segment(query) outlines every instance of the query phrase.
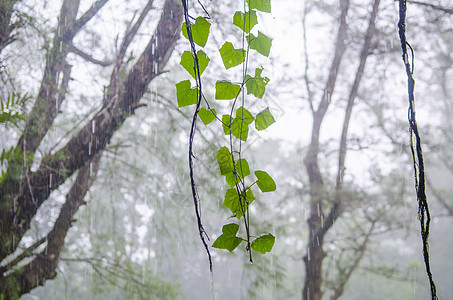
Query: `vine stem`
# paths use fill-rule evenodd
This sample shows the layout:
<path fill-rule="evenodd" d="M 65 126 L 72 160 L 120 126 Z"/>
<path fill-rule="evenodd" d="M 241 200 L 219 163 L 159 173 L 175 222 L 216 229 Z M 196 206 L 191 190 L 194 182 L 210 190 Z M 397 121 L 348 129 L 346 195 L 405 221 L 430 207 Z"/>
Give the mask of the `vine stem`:
<path fill-rule="evenodd" d="M 201 104 L 202 98 L 202 86 L 200 70 L 198 58 L 195 45 L 192 34 L 191 27 L 190 18 L 187 5 L 187 0 L 181 0 L 183 6 L 183 10 L 188 39 L 190 43 L 191 50 L 194 60 L 194 67 L 197 91 L 197 102 L 195 111 L 193 116 L 189 138 L 189 164 L 191 187 L 194 205 L 194 207 L 196 214 L 199 235 L 208 256 L 210 272 L 213 273 L 213 268 L 212 259 L 206 239 L 210 240 L 202 224 L 200 199 L 198 195 L 194 175 L 194 161 L 195 156 L 193 152 L 193 144 L 196 131 L 196 125 Z"/>
<path fill-rule="evenodd" d="M 413 78 L 414 62 L 414 53 L 412 48 L 407 41 L 405 33 L 406 26 L 405 22 L 406 16 L 406 0 L 399 0 L 399 17 L 398 28 L 402 51 L 402 55 L 408 80 L 408 97 L 409 102 L 408 115 L 410 138 L 410 144 L 413 162 L 416 193 L 419 207 L 418 214 L 420 222 L 422 243 L 423 243 L 423 254 L 426 271 L 429 281 L 432 300 L 437 300 L 436 287 L 430 267 L 429 250 L 429 246 L 428 242 L 430 222 L 431 220 L 425 188 L 425 177 L 424 164 L 421 141 L 415 116 L 415 107 L 414 88 L 415 82 Z M 412 67 L 409 61 L 407 46 L 411 51 Z"/>

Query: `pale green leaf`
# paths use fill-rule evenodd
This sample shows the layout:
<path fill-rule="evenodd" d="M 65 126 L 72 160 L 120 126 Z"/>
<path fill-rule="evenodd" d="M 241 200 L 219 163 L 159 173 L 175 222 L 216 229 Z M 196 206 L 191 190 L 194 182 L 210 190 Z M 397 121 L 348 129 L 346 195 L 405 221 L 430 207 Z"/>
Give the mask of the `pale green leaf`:
<path fill-rule="evenodd" d="M 256 50 L 256 51 L 264 56 L 268 57 L 270 52 L 270 49 L 272 45 L 272 39 L 267 36 L 259 31 L 258 32 L 258 36 L 253 36 L 255 35 L 251 34 L 247 36 L 249 41 L 250 41 L 250 48 Z"/>
<path fill-rule="evenodd" d="M 234 84 L 228 81 L 222 80 L 224 81 L 217 81 L 215 85 L 215 99 L 222 100 L 226 100 L 235 99 L 239 93 L 241 89 L 240 85 L 238 84 Z"/>
<path fill-rule="evenodd" d="M 257 114 L 255 120 L 255 128 L 259 131 L 266 129 L 268 127 L 275 122 L 275 120 L 269 110 L 269 108 L 266 108 L 266 109 Z"/>
<path fill-rule="evenodd" d="M 257 15 L 255 10 L 251 10 L 251 11 L 244 13 L 240 11 L 236 11 L 233 17 L 233 24 L 240 28 L 242 30 L 246 33 L 249 33 L 252 28 L 258 23 Z"/>
<path fill-rule="evenodd" d="M 261 77 L 261 75 L 263 68 L 256 68 L 255 71 L 255 77 L 251 77 L 250 75 L 246 75 L 245 80 L 245 84 L 247 88 L 247 94 L 252 94 L 256 97 L 262 99 L 265 92 L 266 85 L 267 85 L 270 80 L 268 77 Z"/>
<path fill-rule="evenodd" d="M 243 49 L 234 49 L 233 44 L 230 42 L 225 42 L 221 48 L 219 50 L 223 63 L 226 69 L 236 66 L 244 62 L 245 58 L 245 50 Z"/>
<path fill-rule="evenodd" d="M 271 13 L 271 0 L 247 0 L 247 2 L 249 6 L 250 9 L 256 9 L 263 12 Z"/>
<path fill-rule="evenodd" d="M 225 146 L 219 149 L 216 153 L 216 157 L 220 170 L 220 174 L 223 175 L 228 174 L 228 173 L 233 171 L 234 167 L 232 155 L 229 149 Z"/>

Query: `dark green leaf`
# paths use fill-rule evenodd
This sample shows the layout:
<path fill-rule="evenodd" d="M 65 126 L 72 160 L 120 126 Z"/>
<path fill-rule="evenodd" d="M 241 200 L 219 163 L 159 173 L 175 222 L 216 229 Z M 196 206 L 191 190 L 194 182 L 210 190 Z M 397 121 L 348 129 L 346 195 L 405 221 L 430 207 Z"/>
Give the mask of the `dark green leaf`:
<path fill-rule="evenodd" d="M 267 172 L 258 170 L 254 172 L 258 180 L 257 183 L 258 186 L 262 192 L 271 192 L 276 190 L 276 186 L 275 182 L 272 178 Z"/>
<path fill-rule="evenodd" d="M 191 88 L 191 84 L 189 80 L 185 80 L 176 84 L 177 101 L 179 107 L 183 107 L 198 103 L 197 102 L 197 88 Z"/>
<path fill-rule="evenodd" d="M 271 251 L 275 242 L 275 238 L 272 234 L 268 234 L 262 235 L 256 239 L 251 243 L 251 248 L 256 251 L 262 254 L 264 254 Z"/>
<path fill-rule="evenodd" d="M 236 218 L 239 219 L 244 215 L 247 210 L 248 206 L 249 205 L 256 199 L 251 189 L 246 187 L 246 194 L 242 190 L 240 198 L 235 187 L 227 190 L 223 204 L 224 207 L 229 208 L 232 213 L 235 214 Z M 248 201 L 248 205 L 247 204 Z"/>
<path fill-rule="evenodd" d="M 266 109 L 262 111 L 256 115 L 255 124 L 255 128 L 259 131 L 266 129 L 268 127 L 275 122 L 275 120 L 269 110 L 269 108 L 266 108 Z"/>
<path fill-rule="evenodd" d="M 194 64 L 194 59 L 192 53 L 189 51 L 183 51 L 185 52 L 181 55 L 181 59 L 180 63 L 189 74 L 195 79 L 196 79 L 196 77 L 194 69 L 195 65 Z M 199 70 L 201 75 L 206 68 L 210 60 L 209 58 L 203 50 L 199 50 L 197 53 Z"/>
<path fill-rule="evenodd" d="M 215 91 L 216 89 L 215 95 L 215 99 L 222 100 L 226 100 L 235 99 L 239 93 L 241 89 L 240 85 L 238 84 L 234 84 L 228 81 L 217 81 L 215 85 Z"/>
<path fill-rule="evenodd" d="M 220 169 L 220 173 L 221 175 L 225 175 L 233 171 L 234 167 L 233 162 L 232 155 L 228 148 L 225 146 L 219 149 L 216 154 L 217 161 Z"/>
<path fill-rule="evenodd" d="M 193 40 L 196 44 L 202 47 L 204 47 L 207 41 L 209 34 L 209 30 L 211 25 L 205 18 L 201 17 L 197 17 L 195 21 L 195 24 L 190 24 Z M 189 38 L 188 37 L 186 24 L 185 21 L 182 25 L 182 30 L 183 36 L 187 39 Z"/>
<path fill-rule="evenodd" d="M 243 49 L 234 49 L 233 44 L 230 42 L 225 42 L 221 48 L 219 50 L 224 65 L 226 69 L 236 66 L 244 62 L 245 58 L 245 50 Z"/>
<path fill-rule="evenodd" d="M 220 235 L 212 245 L 212 247 L 220 249 L 225 249 L 231 252 L 243 241 L 241 238 L 236 237 L 237 232 L 239 228 L 239 225 L 232 223 L 231 224 L 227 224 L 223 226 L 222 231 L 222 235 Z"/>
<path fill-rule="evenodd" d="M 198 114 L 202 122 L 206 125 L 207 125 L 213 121 L 215 119 L 216 113 L 215 109 L 208 110 L 204 107 L 201 107 Z"/>
<path fill-rule="evenodd" d="M 247 88 L 247 94 L 252 94 L 256 97 L 262 99 L 265 92 L 265 88 L 270 79 L 266 77 L 261 77 L 261 75 L 263 68 L 259 68 L 255 69 L 255 77 L 251 77 L 250 75 L 246 75 L 245 79 L 245 83 Z"/>
<path fill-rule="evenodd" d="M 248 35 L 248 40 L 250 40 L 250 48 L 256 50 L 256 51 L 264 56 L 268 57 L 270 52 L 270 49 L 272 45 L 272 39 L 265 35 L 259 31 L 258 30 L 258 35 L 257 37 L 252 34 Z"/>
<path fill-rule="evenodd" d="M 236 11 L 233 17 L 233 24 L 242 29 L 245 33 L 249 33 L 252 28 L 258 23 L 257 15 L 255 10 L 252 10 L 249 12 L 244 13 L 240 11 Z"/>
<path fill-rule="evenodd" d="M 250 9 L 256 9 L 263 12 L 271 13 L 271 1 L 269 0 L 247 0 L 248 4 Z"/>

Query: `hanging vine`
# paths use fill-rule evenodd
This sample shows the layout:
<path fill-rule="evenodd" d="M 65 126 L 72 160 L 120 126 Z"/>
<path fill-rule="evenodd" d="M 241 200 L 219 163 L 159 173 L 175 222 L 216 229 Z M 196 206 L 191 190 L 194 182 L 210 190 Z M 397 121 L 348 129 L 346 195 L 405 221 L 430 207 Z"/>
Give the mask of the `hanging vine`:
<path fill-rule="evenodd" d="M 410 144 L 413 161 L 415 184 L 416 191 L 419 208 L 418 213 L 421 229 L 421 235 L 423 246 L 423 253 L 425 266 L 430 285 L 431 295 L 433 300 L 438 299 L 436 292 L 436 286 L 430 269 L 429 248 L 428 240 L 430 223 L 431 219 L 425 189 L 425 179 L 424 164 L 421 141 L 415 116 L 415 107 L 414 88 L 415 82 L 413 78 L 414 64 L 414 51 L 406 39 L 405 32 L 406 26 L 405 22 L 406 16 L 406 0 L 399 0 L 399 19 L 398 26 L 402 52 L 402 56 L 404 63 L 408 80 L 408 98 L 409 102 L 408 115 L 410 138 Z M 411 64 L 409 61 L 409 56 L 407 50 L 407 46 L 411 51 Z"/>
<path fill-rule="evenodd" d="M 252 30 L 258 23 L 258 13 L 271 13 L 271 0 L 248 0 L 243 2 L 243 11 L 236 11 L 233 16 L 233 24 L 241 30 L 242 40 L 242 48 L 235 48 L 232 42 L 226 40 L 219 51 L 225 70 L 242 65 L 242 79 L 238 82 L 233 82 L 229 80 L 217 80 L 215 84 L 215 100 L 232 100 L 231 107 L 227 108 L 228 114 L 224 114 L 220 117 L 203 93 L 201 76 L 211 60 L 203 50 L 196 50 L 197 46 L 204 48 L 207 42 L 210 31 L 209 15 L 203 5 L 198 1 L 207 17 L 198 16 L 194 18 L 188 13 L 188 0 L 182 0 L 184 12 L 184 22 L 182 26 L 182 35 L 189 40 L 190 51 L 185 51 L 181 56 L 180 64 L 191 76 L 195 81 L 195 88 L 189 80 L 184 80 L 176 84 L 176 92 L 178 107 L 195 106 L 189 138 L 189 164 L 192 194 L 197 219 L 199 234 L 209 259 L 210 270 L 212 271 L 212 260 L 207 242 L 209 238 L 202 225 L 200 201 L 194 177 L 194 159 L 193 146 L 198 118 L 207 126 L 215 120 L 222 128 L 229 141 L 228 145 L 220 148 L 216 153 L 216 157 L 220 172 L 229 187 L 225 194 L 223 206 L 229 209 L 239 223 L 230 223 L 222 226 L 222 234 L 213 242 L 212 247 L 227 250 L 231 252 L 245 241 L 250 263 L 253 263 L 252 250 L 263 254 L 272 250 L 276 238 L 270 233 L 263 233 L 258 236 L 252 235 L 249 206 L 256 200 L 252 188 L 255 184 L 262 193 L 276 191 L 276 184 L 272 178 L 267 172 L 260 170 L 254 171 L 255 179 L 251 175 L 251 170 L 247 160 L 243 157 L 242 146 L 247 140 L 249 133 L 249 127 L 254 121 L 256 130 L 260 131 L 265 129 L 276 122 L 268 107 L 254 115 L 246 108 L 248 101 L 247 96 L 251 94 L 258 99 L 262 99 L 265 92 L 266 86 L 270 79 L 262 76 L 263 68 L 256 68 L 253 76 L 248 74 L 248 65 L 251 49 L 266 57 L 270 54 L 272 39 L 259 31 L 253 35 Z M 241 218 L 245 229 L 245 237 L 236 236 L 240 228 Z"/>

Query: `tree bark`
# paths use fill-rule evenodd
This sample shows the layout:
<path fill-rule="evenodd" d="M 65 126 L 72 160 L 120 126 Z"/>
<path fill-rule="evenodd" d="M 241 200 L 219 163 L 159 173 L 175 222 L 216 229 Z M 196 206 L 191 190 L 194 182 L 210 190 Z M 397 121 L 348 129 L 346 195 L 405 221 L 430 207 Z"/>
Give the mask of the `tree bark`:
<path fill-rule="evenodd" d="M 102 99 L 103 107 L 68 143 L 54 154 L 48 154 L 43 158 L 37 171 L 32 173 L 26 165 L 24 171 L 25 176 L 17 178 L 7 178 L 0 186 L 0 261 L 15 251 L 21 239 L 30 226 L 30 222 L 43 202 L 47 200 L 53 190 L 57 189 L 67 179 L 79 170 L 79 174 L 71 190 L 82 197 L 69 194 L 58 219 L 54 227 L 47 237 L 45 252 L 38 255 L 20 271 L 12 269 L 0 273 L 0 294 L 11 295 L 27 293 L 33 288 L 56 275 L 56 268 L 60 252 L 73 215 L 83 202 L 83 196 L 93 181 L 87 177 L 87 165 L 91 162 L 96 162 L 116 131 L 127 118 L 133 114 L 150 81 L 163 72 L 178 39 L 182 20 L 182 10 L 177 0 L 166 0 L 162 12 L 160 20 L 150 41 L 137 61 L 124 78 L 119 81 L 118 76 L 112 76 L 109 88 L 115 86 L 115 92 L 107 94 L 106 98 Z M 64 69 L 64 59 L 57 53 L 52 53 L 58 56 L 50 59 L 47 63 L 42 85 L 29 121 L 17 147 L 31 153 L 36 150 L 58 112 L 55 102 L 58 73 Z M 54 46 L 61 41 L 69 42 L 88 20 L 92 18 L 108 0 L 98 0 L 80 19 L 76 20 L 74 11 L 78 8 L 78 1 L 65 0 L 61 11 L 61 15 L 67 15 L 68 21 L 60 21 L 59 27 L 68 26 L 59 31 L 54 41 Z M 62 47 L 64 58 L 70 47 Z"/>

